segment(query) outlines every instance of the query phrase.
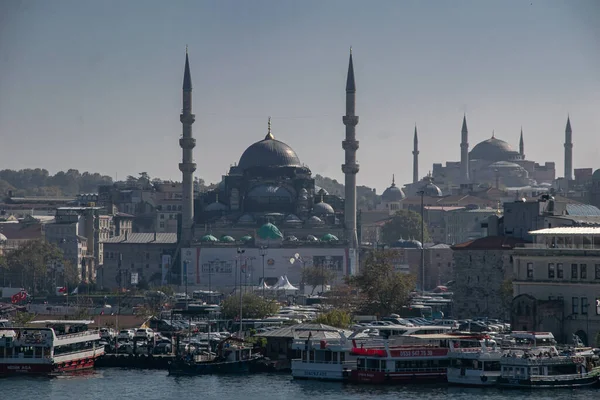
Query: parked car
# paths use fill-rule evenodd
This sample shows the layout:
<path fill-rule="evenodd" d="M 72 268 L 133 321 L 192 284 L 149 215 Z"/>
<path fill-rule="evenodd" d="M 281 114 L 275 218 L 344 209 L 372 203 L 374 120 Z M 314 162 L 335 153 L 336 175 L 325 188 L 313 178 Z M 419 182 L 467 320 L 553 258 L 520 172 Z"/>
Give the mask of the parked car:
<path fill-rule="evenodd" d="M 134 338 L 139 340 L 141 339 L 145 340 L 149 340 L 149 341 L 154 339 L 155 334 L 153 330 L 149 328 L 140 328 L 135 331 Z"/>
<path fill-rule="evenodd" d="M 134 331 L 131 329 L 125 329 L 120 331 L 117 337 L 117 339 L 122 340 L 132 340 L 134 337 Z"/>
<path fill-rule="evenodd" d="M 102 328 L 98 331 L 100 332 L 100 336 L 101 338 L 109 341 L 115 338 L 116 336 L 116 332 L 111 328 Z"/>

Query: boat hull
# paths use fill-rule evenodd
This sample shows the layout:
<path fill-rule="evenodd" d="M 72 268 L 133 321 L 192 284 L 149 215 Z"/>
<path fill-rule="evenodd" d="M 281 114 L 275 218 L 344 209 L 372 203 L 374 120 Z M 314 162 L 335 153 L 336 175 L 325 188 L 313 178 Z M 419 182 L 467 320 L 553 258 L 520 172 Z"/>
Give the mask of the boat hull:
<path fill-rule="evenodd" d="M 426 383 L 440 383 L 447 382 L 446 369 L 442 371 L 417 371 L 395 372 L 373 371 L 361 371 L 355 370 L 351 371 L 350 380 L 356 383 L 385 384 L 392 384 L 415 383 L 421 382 Z"/>
<path fill-rule="evenodd" d="M 0 377 L 19 375 L 37 375 L 48 376 L 72 373 L 92 369 L 94 368 L 95 358 L 84 358 L 75 360 L 58 363 L 53 363 L 49 362 L 45 363 L 0 363 Z"/>
<path fill-rule="evenodd" d="M 499 387 L 514 388 L 568 388 L 592 386 L 599 382 L 597 374 L 594 376 L 574 376 L 571 378 L 565 378 L 553 380 L 549 376 L 539 380 L 535 379 L 512 379 L 501 377 L 498 378 L 497 383 Z"/>
<path fill-rule="evenodd" d="M 333 381 L 341 381 L 349 379 L 352 369 L 356 369 L 356 363 L 352 364 L 339 364 L 317 363 L 304 363 L 299 360 L 292 360 L 292 377 L 295 379 L 316 380 Z"/>
<path fill-rule="evenodd" d="M 494 386 L 497 384 L 497 380 L 500 375 L 499 370 L 497 373 L 491 372 L 484 372 L 480 370 L 466 370 L 463 375 L 461 369 L 448 368 L 447 377 L 448 383 L 452 385 L 467 386 Z"/>
<path fill-rule="evenodd" d="M 201 375 L 224 374 L 241 374 L 253 372 L 255 365 L 256 367 L 260 359 L 256 359 L 252 360 L 247 360 L 227 362 L 197 362 L 197 363 L 180 360 L 174 361 L 169 368 L 169 374 L 175 376 L 180 375 Z"/>

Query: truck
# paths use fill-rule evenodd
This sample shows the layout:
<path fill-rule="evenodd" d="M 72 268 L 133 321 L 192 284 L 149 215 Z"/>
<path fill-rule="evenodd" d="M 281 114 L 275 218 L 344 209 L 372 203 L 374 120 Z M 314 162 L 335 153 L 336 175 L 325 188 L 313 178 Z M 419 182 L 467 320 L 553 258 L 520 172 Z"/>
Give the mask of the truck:
<path fill-rule="evenodd" d="M 14 295 L 26 290 L 24 288 L 10 287 L 0 287 L 0 298 L 7 299 L 9 299 Z"/>

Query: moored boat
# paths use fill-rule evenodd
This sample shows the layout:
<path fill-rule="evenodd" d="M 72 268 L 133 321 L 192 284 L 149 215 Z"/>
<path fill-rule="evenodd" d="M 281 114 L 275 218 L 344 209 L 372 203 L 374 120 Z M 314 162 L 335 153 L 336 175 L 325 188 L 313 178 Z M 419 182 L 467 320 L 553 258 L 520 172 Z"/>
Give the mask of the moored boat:
<path fill-rule="evenodd" d="M 472 386 L 491 386 L 496 385 L 501 370 L 500 363 L 503 354 L 496 342 L 487 335 L 472 338 L 474 346 L 464 346 L 464 341 L 451 342 L 449 354 L 449 364 L 447 370 L 447 379 L 449 384 Z"/>
<path fill-rule="evenodd" d="M 252 352 L 253 348 L 242 340 L 234 337 L 230 337 L 218 343 L 216 354 L 210 352 L 203 354 L 187 354 L 174 360 L 169 367 L 169 375 L 199 375 L 222 374 L 240 374 L 253 372 L 255 367 L 264 359 L 260 354 Z"/>
<path fill-rule="evenodd" d="M 101 338 L 98 330 L 91 330 L 87 327 L 94 321 L 66 320 L 49 320 L 32 322 L 33 327 L 6 327 L 0 328 L 0 376 L 6 376 L 22 374 L 37 375 L 54 375 L 80 371 L 93 368 L 96 359 L 104 354 L 104 347 L 99 344 Z"/>

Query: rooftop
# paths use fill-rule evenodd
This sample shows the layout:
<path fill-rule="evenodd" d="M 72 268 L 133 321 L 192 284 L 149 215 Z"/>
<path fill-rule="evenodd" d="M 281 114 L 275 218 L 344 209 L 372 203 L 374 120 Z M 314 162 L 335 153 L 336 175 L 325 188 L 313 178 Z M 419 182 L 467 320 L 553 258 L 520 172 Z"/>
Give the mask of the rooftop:
<path fill-rule="evenodd" d="M 574 236 L 600 236 L 600 227 L 557 227 L 555 228 L 546 228 L 533 231 L 530 231 L 529 234 L 535 236 L 555 236 L 559 235 Z"/>
<path fill-rule="evenodd" d="M 177 243 L 177 233 L 131 233 L 131 234 L 114 237 L 104 240 L 103 243 L 116 243 L 139 244 L 148 244 L 152 243 L 159 244 L 173 244 Z"/>
<path fill-rule="evenodd" d="M 488 236 L 452 246 L 452 250 L 505 250 L 512 249 L 520 244 L 525 243 L 525 241 L 521 239 L 507 236 Z"/>

